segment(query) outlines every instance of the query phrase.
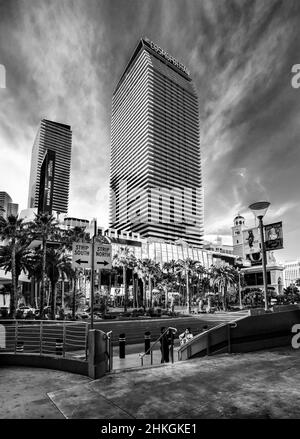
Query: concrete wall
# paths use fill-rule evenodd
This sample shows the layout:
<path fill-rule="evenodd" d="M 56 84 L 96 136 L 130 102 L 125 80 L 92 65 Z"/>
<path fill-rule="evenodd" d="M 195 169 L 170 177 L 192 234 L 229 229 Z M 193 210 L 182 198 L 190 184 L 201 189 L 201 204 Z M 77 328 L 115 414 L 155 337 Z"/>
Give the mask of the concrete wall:
<path fill-rule="evenodd" d="M 271 348 L 275 347 L 291 345 L 291 341 L 293 336 L 291 329 L 294 324 L 300 323 L 300 310 L 297 306 L 292 309 L 281 307 L 279 312 L 266 313 L 245 317 L 232 324 L 222 324 L 203 333 L 196 337 L 189 343 L 179 350 L 179 358 L 183 360 L 190 358 L 201 356 L 227 352 L 233 353 L 246 352 Z"/>
<path fill-rule="evenodd" d="M 0 353 L 0 365 L 6 365 L 23 366 L 44 368 L 51 369 L 60 370 L 69 372 L 88 376 L 88 362 L 84 361 L 68 359 L 64 358 L 51 356 L 32 354 L 20 354 Z"/>

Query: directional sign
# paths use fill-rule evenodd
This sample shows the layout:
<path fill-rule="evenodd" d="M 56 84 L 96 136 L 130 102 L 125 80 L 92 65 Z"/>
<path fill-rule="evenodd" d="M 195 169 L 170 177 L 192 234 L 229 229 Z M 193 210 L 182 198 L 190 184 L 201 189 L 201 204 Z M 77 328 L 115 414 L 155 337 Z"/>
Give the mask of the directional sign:
<path fill-rule="evenodd" d="M 92 250 L 92 244 L 88 243 L 83 243 L 75 242 L 73 243 L 72 252 L 72 268 L 91 268 Z"/>
<path fill-rule="evenodd" d="M 94 253 L 94 257 L 95 269 L 112 269 L 112 260 L 111 262 L 112 256 L 111 257 L 112 252 L 111 245 L 109 244 L 99 244 L 95 243 Z"/>

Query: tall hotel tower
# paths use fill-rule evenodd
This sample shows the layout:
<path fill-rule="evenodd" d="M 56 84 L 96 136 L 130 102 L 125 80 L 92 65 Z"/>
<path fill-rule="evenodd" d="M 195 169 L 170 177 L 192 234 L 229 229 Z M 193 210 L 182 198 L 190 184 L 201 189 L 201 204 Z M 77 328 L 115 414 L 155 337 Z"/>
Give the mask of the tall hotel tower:
<path fill-rule="evenodd" d="M 161 48 L 148 39 L 144 38 L 140 40 L 114 91 L 112 105 L 111 146 L 110 187 L 110 227 L 137 232 L 146 238 L 161 239 L 173 242 L 179 239 L 198 247 L 202 246 L 203 230 L 203 216 L 198 101 L 189 73 L 185 67 Z"/>
<path fill-rule="evenodd" d="M 49 193 L 51 193 L 52 211 L 63 213 L 68 213 L 69 184 L 70 178 L 71 157 L 72 135 L 71 126 L 43 119 L 41 122 L 36 138 L 33 145 L 31 163 L 28 204 L 29 208 L 39 208 L 40 187 L 41 171 L 43 163 L 51 152 L 55 157 L 54 175 L 49 179 L 53 185 Z"/>

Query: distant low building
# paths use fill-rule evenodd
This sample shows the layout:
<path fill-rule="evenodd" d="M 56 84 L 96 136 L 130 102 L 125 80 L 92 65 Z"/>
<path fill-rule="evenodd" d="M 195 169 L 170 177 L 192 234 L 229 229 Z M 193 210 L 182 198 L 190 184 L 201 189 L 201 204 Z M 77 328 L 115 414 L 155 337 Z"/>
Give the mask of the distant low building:
<path fill-rule="evenodd" d="M 81 219 L 72 217 L 65 217 L 63 221 L 63 224 L 68 227 L 72 228 L 77 227 L 81 227 L 81 228 L 90 226 L 89 225 L 89 220 L 85 219 Z"/>
<path fill-rule="evenodd" d="M 295 260 L 293 261 L 285 262 L 284 267 L 284 283 L 285 287 L 287 287 L 292 284 L 296 284 L 297 280 L 299 280 L 300 278 L 300 260 Z"/>
<path fill-rule="evenodd" d="M 239 214 L 234 218 L 234 224 L 232 228 L 233 249 L 233 253 L 238 256 L 244 268 L 241 270 L 244 275 L 245 282 L 248 288 L 254 289 L 258 288 L 263 289 L 263 275 L 262 264 L 261 243 L 259 231 L 257 226 L 251 227 L 247 227 L 244 217 Z M 267 263 L 267 283 L 269 288 L 274 290 L 278 294 L 282 293 L 284 283 L 283 274 L 284 267 L 276 261 L 273 251 L 266 251 Z"/>
<path fill-rule="evenodd" d="M 18 214 L 18 204 L 12 202 L 12 199 L 8 193 L 4 191 L 0 191 L 0 217 L 2 217 L 7 220 L 8 216 L 13 215 L 17 216 Z"/>

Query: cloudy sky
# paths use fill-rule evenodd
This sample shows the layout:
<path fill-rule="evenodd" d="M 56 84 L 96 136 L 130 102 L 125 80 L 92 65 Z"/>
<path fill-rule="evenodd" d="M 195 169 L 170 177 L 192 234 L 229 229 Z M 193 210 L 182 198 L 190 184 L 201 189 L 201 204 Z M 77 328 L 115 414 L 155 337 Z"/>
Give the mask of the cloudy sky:
<path fill-rule="evenodd" d="M 72 170 L 69 215 L 90 218 L 96 216 L 101 224 L 108 226 L 108 195 L 111 99 L 114 87 L 140 37 L 146 35 L 188 67 L 198 92 L 200 107 L 201 147 L 205 203 L 205 235 L 229 235 L 234 215 L 238 212 L 245 215 L 249 225 L 253 225 L 253 216 L 247 208 L 250 202 L 265 199 L 272 202 L 265 222 L 283 220 L 285 249 L 276 253 L 280 260 L 290 259 L 300 256 L 300 183 L 300 90 L 291 86 L 292 66 L 300 63 L 300 0 L 46 0 L 0 0 L 0 63 L 6 67 L 6 89 L 0 88 L 0 189 L 8 192 L 21 208 L 27 208 L 31 148 L 41 117 L 71 124 L 73 133 Z"/>

